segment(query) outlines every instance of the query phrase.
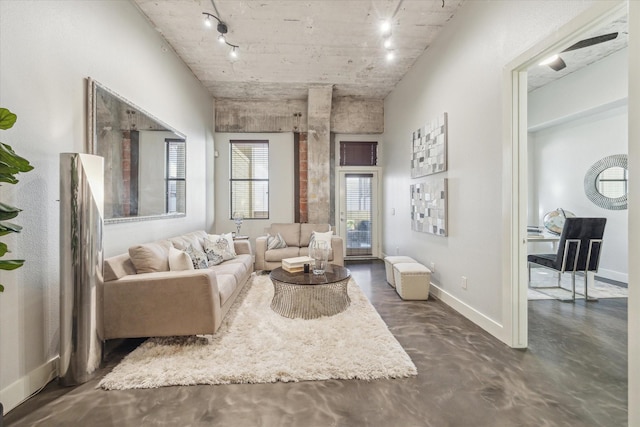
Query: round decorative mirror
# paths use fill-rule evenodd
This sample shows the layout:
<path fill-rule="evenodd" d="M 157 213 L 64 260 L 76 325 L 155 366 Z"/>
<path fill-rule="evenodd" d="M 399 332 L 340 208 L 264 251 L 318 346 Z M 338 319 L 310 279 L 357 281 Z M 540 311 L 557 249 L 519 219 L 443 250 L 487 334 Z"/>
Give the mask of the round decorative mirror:
<path fill-rule="evenodd" d="M 595 163 L 587 172 L 584 179 L 584 187 L 586 196 L 596 205 L 605 209 L 614 210 L 620 210 L 627 209 L 627 196 L 628 178 L 627 155 L 623 154 L 607 156 Z"/>

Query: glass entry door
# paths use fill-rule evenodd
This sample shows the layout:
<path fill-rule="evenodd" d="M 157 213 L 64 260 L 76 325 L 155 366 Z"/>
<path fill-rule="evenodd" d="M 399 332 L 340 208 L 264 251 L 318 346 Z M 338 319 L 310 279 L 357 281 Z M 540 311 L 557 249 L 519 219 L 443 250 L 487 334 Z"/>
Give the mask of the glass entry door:
<path fill-rule="evenodd" d="M 340 220 L 341 234 L 346 243 L 345 256 L 350 257 L 377 257 L 377 209 L 376 205 L 377 197 L 377 172 L 360 173 L 340 172 L 341 195 L 340 206 Z"/>

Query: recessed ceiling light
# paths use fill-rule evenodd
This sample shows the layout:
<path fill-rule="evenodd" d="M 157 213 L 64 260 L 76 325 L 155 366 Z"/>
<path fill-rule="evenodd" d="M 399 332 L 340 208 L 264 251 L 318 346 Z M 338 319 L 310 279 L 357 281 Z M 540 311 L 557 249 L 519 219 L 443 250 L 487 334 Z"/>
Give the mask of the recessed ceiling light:
<path fill-rule="evenodd" d="M 386 49 L 390 49 L 392 45 L 391 40 L 392 39 L 388 38 L 384 41 L 383 45 Z"/>
<path fill-rule="evenodd" d="M 390 52 L 387 53 L 386 57 L 387 61 L 393 61 L 393 60 L 395 57 L 394 53 L 390 51 Z"/>

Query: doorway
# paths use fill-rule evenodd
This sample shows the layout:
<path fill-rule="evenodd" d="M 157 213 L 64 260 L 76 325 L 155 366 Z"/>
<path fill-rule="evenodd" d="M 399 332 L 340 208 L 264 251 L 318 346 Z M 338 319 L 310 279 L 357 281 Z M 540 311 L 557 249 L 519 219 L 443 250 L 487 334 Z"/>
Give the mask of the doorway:
<path fill-rule="evenodd" d="M 510 345 L 516 348 L 526 348 L 528 339 L 527 295 L 528 281 L 526 256 L 527 250 L 528 166 L 528 145 L 527 90 L 528 84 L 527 69 L 551 55 L 564 49 L 580 40 L 584 34 L 626 12 L 626 5 L 622 2 L 596 6 L 577 18 L 519 57 L 505 68 L 506 97 L 505 114 L 508 114 L 508 136 L 509 146 L 505 147 L 509 153 L 506 173 L 510 175 L 505 192 L 505 207 L 510 213 L 511 222 L 507 224 L 509 240 L 508 248 L 511 267 L 503 277 L 505 298 L 510 298 L 510 303 L 505 305 L 510 312 L 504 314 L 509 320 Z"/>
<path fill-rule="evenodd" d="M 346 258 L 379 258 L 379 241 L 378 234 L 379 230 L 378 209 L 378 171 L 374 169 L 359 169 L 341 169 L 338 173 L 339 180 L 338 221 L 339 233 L 342 237 L 345 245 L 344 252 Z"/>

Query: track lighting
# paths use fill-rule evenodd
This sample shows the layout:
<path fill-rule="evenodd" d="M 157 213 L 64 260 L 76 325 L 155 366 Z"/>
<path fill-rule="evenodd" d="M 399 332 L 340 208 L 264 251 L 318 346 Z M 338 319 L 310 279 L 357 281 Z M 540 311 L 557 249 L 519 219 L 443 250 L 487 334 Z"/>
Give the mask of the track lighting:
<path fill-rule="evenodd" d="M 231 47 L 230 56 L 234 58 L 238 56 L 237 50 L 239 46 L 228 42 L 225 35 L 228 33 L 228 27 L 226 23 L 216 16 L 210 13 L 206 12 L 201 12 L 205 17 L 205 24 L 208 28 L 212 26 L 212 17 L 218 22 L 216 29 L 219 33 L 217 39 L 220 44 L 225 44 Z"/>
<path fill-rule="evenodd" d="M 386 20 L 382 22 L 380 27 L 381 31 L 383 34 L 387 34 L 390 33 L 391 29 L 391 22 L 388 20 Z"/>

